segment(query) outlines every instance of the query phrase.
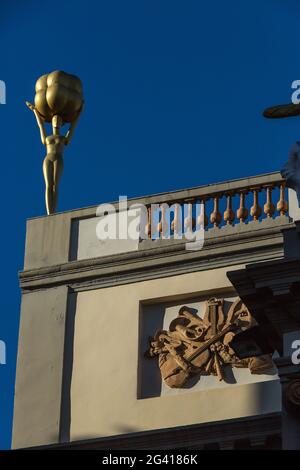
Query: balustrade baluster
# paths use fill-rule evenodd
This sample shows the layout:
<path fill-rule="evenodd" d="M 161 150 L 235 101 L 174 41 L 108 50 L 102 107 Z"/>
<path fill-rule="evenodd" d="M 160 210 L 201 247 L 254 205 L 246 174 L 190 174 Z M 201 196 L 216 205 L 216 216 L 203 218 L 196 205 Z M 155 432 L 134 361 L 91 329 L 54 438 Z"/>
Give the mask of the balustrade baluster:
<path fill-rule="evenodd" d="M 282 183 L 280 186 L 280 198 L 277 204 L 277 209 L 281 216 L 285 215 L 287 213 L 288 209 L 288 203 L 285 198 L 285 183 Z"/>
<path fill-rule="evenodd" d="M 198 226 L 204 229 L 208 224 L 208 218 L 206 214 L 206 205 L 205 207 L 206 199 L 204 198 L 202 198 L 200 202 L 200 209 L 197 221 L 198 222 Z"/>
<path fill-rule="evenodd" d="M 275 207 L 272 201 L 272 191 L 273 187 L 272 186 L 268 186 L 266 187 L 267 195 L 267 199 L 265 204 L 264 205 L 264 213 L 268 216 L 266 217 L 271 218 L 273 215 L 275 211 Z"/>
<path fill-rule="evenodd" d="M 159 215 L 160 219 L 157 226 L 157 229 L 159 233 L 160 238 L 165 238 L 166 230 L 166 208 L 165 203 L 163 203 L 159 205 Z"/>
<path fill-rule="evenodd" d="M 164 202 L 161 206 L 161 230 L 162 238 L 164 239 L 168 238 L 169 232 L 169 228 L 168 219 L 166 215 L 166 213 L 168 209 L 168 205 L 165 203 Z"/>
<path fill-rule="evenodd" d="M 187 203 L 187 215 L 184 220 L 184 226 L 185 232 L 186 232 L 193 229 L 195 224 L 193 223 L 195 222 L 192 216 L 193 203 Z"/>
<path fill-rule="evenodd" d="M 210 220 L 214 227 L 219 227 L 220 224 L 222 220 L 222 216 L 220 212 L 219 211 L 219 196 L 217 195 L 215 196 L 214 197 L 214 207 L 213 211 L 210 216 Z"/>
<path fill-rule="evenodd" d="M 151 238 L 151 207 L 150 205 L 147 209 L 147 222 L 145 226 L 145 233 L 148 238 Z"/>
<path fill-rule="evenodd" d="M 171 229 L 173 233 L 175 239 L 180 238 L 181 238 L 182 232 L 182 221 L 181 206 L 178 202 L 174 204 L 174 217 L 171 224 Z"/>
<path fill-rule="evenodd" d="M 227 195 L 227 206 L 223 216 L 225 221 L 227 225 L 232 225 L 234 221 L 235 217 L 234 211 L 232 209 L 232 195 L 231 193 Z"/>
<path fill-rule="evenodd" d="M 250 210 L 250 214 L 255 222 L 256 221 L 257 221 L 261 215 L 262 213 L 262 209 L 259 204 L 258 197 L 259 189 L 253 189 L 253 204 Z"/>
<path fill-rule="evenodd" d="M 240 223 L 244 223 L 248 216 L 248 210 L 245 205 L 245 197 L 247 193 L 246 191 L 241 191 L 240 194 L 240 205 L 237 211 L 237 218 L 239 219 Z"/>

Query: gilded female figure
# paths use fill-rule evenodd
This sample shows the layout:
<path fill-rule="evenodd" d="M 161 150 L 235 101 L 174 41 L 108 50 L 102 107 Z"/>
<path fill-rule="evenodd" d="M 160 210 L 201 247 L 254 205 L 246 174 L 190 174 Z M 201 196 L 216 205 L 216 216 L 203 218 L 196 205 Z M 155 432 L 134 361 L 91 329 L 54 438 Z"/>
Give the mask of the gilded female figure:
<path fill-rule="evenodd" d="M 82 110 L 82 106 L 74 121 L 71 124 L 65 136 L 60 134 L 60 128 L 65 124 L 59 115 L 54 115 L 51 122 L 53 131 L 52 135 L 47 136 L 44 123 L 45 123 L 45 119 L 43 117 L 38 111 L 35 106 L 28 102 L 26 102 L 27 107 L 32 110 L 36 118 L 40 131 L 42 144 L 46 146 L 46 156 L 43 163 L 43 173 L 45 181 L 45 195 L 47 214 L 52 214 L 56 211 L 58 196 L 58 184 L 63 168 L 63 155 L 64 147 L 70 143 L 74 130 Z"/>

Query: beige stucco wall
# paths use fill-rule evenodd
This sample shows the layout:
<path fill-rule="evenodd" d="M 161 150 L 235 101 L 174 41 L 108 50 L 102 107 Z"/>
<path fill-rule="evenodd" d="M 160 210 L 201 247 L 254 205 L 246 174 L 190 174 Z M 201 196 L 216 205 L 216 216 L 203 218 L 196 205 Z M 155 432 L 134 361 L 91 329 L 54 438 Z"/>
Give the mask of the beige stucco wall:
<path fill-rule="evenodd" d="M 78 293 L 75 322 L 74 345 L 74 356 L 71 391 L 71 440 L 84 439 L 146 430 L 163 428 L 256 415 L 280 410 L 280 386 L 278 380 L 270 380 L 262 383 L 257 376 L 257 383 L 243 385 L 235 384 L 230 387 L 196 391 L 144 399 L 137 399 L 139 329 L 140 301 L 170 300 L 182 297 L 186 298 L 198 295 L 229 294 L 231 286 L 226 276 L 227 268 L 222 268 L 166 278 L 82 292 Z"/>
<path fill-rule="evenodd" d="M 15 391 L 12 447 L 16 448 L 58 442 L 60 419 L 61 393 L 62 385 L 65 324 L 67 305 L 68 289 L 65 285 L 57 288 L 43 290 L 23 295 L 22 299 L 19 338 L 17 369 Z"/>

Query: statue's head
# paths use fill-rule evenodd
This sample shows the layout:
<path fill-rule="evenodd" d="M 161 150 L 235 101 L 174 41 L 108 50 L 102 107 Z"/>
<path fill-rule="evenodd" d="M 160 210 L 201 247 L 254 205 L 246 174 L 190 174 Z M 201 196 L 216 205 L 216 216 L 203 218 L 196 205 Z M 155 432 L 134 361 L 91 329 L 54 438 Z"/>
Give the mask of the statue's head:
<path fill-rule="evenodd" d="M 62 118 L 58 115 L 54 115 L 52 118 L 52 124 L 53 128 L 59 129 L 63 124 L 63 122 Z"/>

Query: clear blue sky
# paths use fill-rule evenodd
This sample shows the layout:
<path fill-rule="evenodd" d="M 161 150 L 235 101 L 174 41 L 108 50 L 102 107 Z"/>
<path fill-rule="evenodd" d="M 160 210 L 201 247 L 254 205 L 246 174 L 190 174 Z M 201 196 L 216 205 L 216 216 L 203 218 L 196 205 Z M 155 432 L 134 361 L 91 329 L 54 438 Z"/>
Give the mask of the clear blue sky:
<path fill-rule="evenodd" d="M 30 0 L 0 0 L 0 78 L 7 84 L 7 105 L 0 105 L 1 175 L 2 228 L 0 233 L 2 270 L 0 304 L 0 338 L 7 343 L 7 365 L 0 365 L 0 448 L 10 447 L 20 294 L 17 273 L 22 268 L 26 218 L 44 214 L 44 184 L 41 170 L 44 153 L 32 113 L 24 106 L 24 100 L 33 100 L 35 80 L 42 74 L 58 69 L 79 75 L 84 83 L 86 106 L 72 143 L 65 153 L 65 168 L 60 187 L 59 211 L 67 210 L 117 199 L 119 194 L 134 196 L 176 189 L 278 170 L 286 159 L 289 146 L 300 137 L 300 120 L 270 121 L 262 119 L 261 112 L 265 106 L 290 101 L 292 80 L 300 79 L 299 43 L 300 39 L 300 5 L 298 0 L 218 0 L 206 2 L 198 0 L 109 0 L 63 0 L 59 2 Z"/>

